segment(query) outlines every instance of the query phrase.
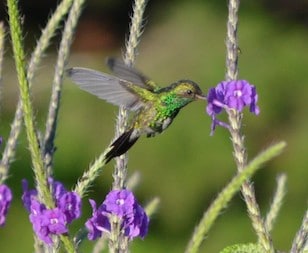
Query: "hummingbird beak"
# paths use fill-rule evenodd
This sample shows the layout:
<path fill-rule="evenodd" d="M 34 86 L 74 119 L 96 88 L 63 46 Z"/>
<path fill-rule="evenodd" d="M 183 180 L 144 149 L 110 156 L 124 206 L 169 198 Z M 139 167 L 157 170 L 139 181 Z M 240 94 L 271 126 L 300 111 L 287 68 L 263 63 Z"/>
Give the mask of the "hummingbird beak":
<path fill-rule="evenodd" d="M 199 95 L 200 94 L 196 94 L 195 96 L 197 99 L 206 100 L 207 100 L 207 98 L 205 94 Z"/>

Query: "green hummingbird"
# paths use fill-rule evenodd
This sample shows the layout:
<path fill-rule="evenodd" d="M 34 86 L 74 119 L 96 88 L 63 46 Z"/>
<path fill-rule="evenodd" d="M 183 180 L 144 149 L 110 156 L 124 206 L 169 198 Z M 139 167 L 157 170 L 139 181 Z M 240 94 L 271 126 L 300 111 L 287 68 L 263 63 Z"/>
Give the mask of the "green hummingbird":
<path fill-rule="evenodd" d="M 107 64 L 115 76 L 90 69 L 77 67 L 72 68 L 67 71 L 69 77 L 82 89 L 112 104 L 123 107 L 131 111 L 135 112 L 126 131 L 117 138 L 111 145 L 111 149 L 106 155 L 106 164 L 113 158 L 121 155 L 128 151 L 141 135 L 145 135 L 148 137 L 152 137 L 159 133 L 163 132 L 171 123 L 181 109 L 191 102 L 198 99 L 206 99 L 198 85 L 194 82 L 190 80 L 180 80 L 166 87 L 162 88 L 132 67 L 125 65 L 122 61 L 112 58 L 107 58 Z"/>

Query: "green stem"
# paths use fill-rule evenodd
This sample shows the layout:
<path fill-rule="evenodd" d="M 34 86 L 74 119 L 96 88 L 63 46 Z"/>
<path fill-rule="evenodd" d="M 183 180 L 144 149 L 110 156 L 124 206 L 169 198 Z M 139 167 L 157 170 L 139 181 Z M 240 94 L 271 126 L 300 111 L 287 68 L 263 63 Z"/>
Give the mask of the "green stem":
<path fill-rule="evenodd" d="M 70 48 L 72 41 L 73 36 L 79 17 L 81 13 L 84 0 L 75 0 L 72 5 L 67 19 L 65 25 L 62 36 L 56 67 L 53 84 L 53 88 L 50 103 L 46 126 L 46 130 L 44 142 L 44 157 L 46 168 L 47 174 L 50 175 L 52 174 L 52 160 L 54 148 L 54 140 L 56 132 L 58 113 L 60 102 L 61 92 L 63 80 L 64 70 L 69 54 Z M 64 246 L 66 252 L 76 252 L 74 244 L 70 239 L 68 235 L 60 235 L 60 238 Z"/>
<path fill-rule="evenodd" d="M 214 222 L 217 218 L 223 209 L 228 203 L 234 195 L 240 188 L 243 182 L 249 178 L 260 168 L 262 164 L 268 161 L 282 152 L 282 151 L 286 145 L 283 141 L 270 147 L 264 151 L 260 154 L 253 160 L 241 171 L 234 177 L 231 181 L 219 194 L 204 214 L 199 224 L 196 228 L 192 237 L 186 249 L 185 253 L 196 253 L 200 247 L 202 242 L 209 231 Z"/>
<path fill-rule="evenodd" d="M 142 30 L 143 24 L 142 25 L 144 11 L 146 6 L 147 0 L 135 0 L 133 11 L 133 15 L 131 21 L 129 36 L 126 44 L 126 48 L 124 57 L 124 61 L 126 65 L 132 66 L 134 63 L 137 54 L 137 50 L 140 39 L 142 34 Z M 113 189 L 119 189 L 126 188 L 127 164 L 128 161 L 127 154 L 123 154 L 122 156 L 116 158 L 116 164 L 115 169 L 113 175 L 114 178 Z M 126 130 L 128 118 L 128 113 L 126 109 L 122 107 L 120 107 L 116 124 L 116 132 L 115 136 L 116 138 L 122 134 Z"/>
<path fill-rule="evenodd" d="M 0 81 L 2 78 L 2 67 L 3 63 L 4 49 L 5 36 L 5 32 L 4 23 L 2 22 L 0 22 Z"/>
<path fill-rule="evenodd" d="M 30 88 L 31 86 L 35 71 L 40 62 L 45 51 L 49 45 L 52 37 L 54 36 L 55 32 L 59 26 L 60 22 L 68 11 L 71 5 L 73 0 L 63 0 L 59 5 L 54 13 L 49 20 L 41 35 L 33 52 L 30 60 L 27 73 L 27 77 Z M 11 129 L 7 143 L 3 152 L 2 158 L 0 162 L 0 171 L 8 171 L 9 166 L 15 155 L 15 151 L 18 137 L 20 133 L 22 125 L 22 118 L 23 114 L 22 109 L 23 111 L 21 100 L 19 99 L 15 114 L 13 121 L 11 125 Z M 7 177 L 6 173 L 3 177 Z"/>
<path fill-rule="evenodd" d="M 238 27 L 238 13 L 240 4 L 240 0 L 229 0 L 228 11 L 227 32 L 226 45 L 227 49 L 226 56 L 226 80 L 229 81 L 238 79 L 238 37 L 237 33 Z M 242 193 L 244 197 L 250 219 L 251 219 L 252 225 L 257 235 L 259 242 L 262 246 L 265 252 L 272 253 L 275 251 L 269 234 L 264 223 L 255 195 L 255 191 L 253 185 L 248 180 L 242 183 Z M 233 154 L 237 165 L 237 169 L 240 173 L 246 166 L 247 162 L 247 156 L 244 141 L 244 136 L 241 132 L 242 118 L 243 117 L 242 113 L 234 110 L 228 110 L 228 115 L 230 126 L 231 137 L 234 150 Z"/>
<path fill-rule="evenodd" d="M 269 233 L 273 228 L 274 222 L 275 222 L 282 205 L 283 201 L 286 191 L 286 182 L 287 178 L 286 174 L 282 174 L 277 177 L 277 188 L 272 201 L 269 211 L 266 216 L 265 223 L 265 225 Z"/>
<path fill-rule="evenodd" d="M 292 246 L 290 253 L 307 253 L 308 241 L 308 209 L 307 209 L 304 216 L 302 223 L 302 224 L 293 241 Z"/>
<path fill-rule="evenodd" d="M 56 10 L 50 18 L 46 26 L 42 31 L 42 33 L 32 54 L 31 57 L 28 68 L 27 77 L 30 84 L 31 85 L 34 75 L 35 72 L 42 58 L 44 52 L 50 44 L 51 40 L 51 39 L 55 34 L 55 32 L 58 28 L 60 23 L 63 18 L 68 12 L 70 7 L 71 7 L 73 0 L 63 0 L 58 6 Z"/>
<path fill-rule="evenodd" d="M 74 246 L 74 244 L 67 235 L 62 235 L 58 236 L 60 237 L 62 243 L 63 243 L 65 250 L 65 252 L 70 253 L 75 253 L 77 252 Z"/>
<path fill-rule="evenodd" d="M 3 22 L 0 22 L 0 84 L 2 81 L 2 70 L 4 50 L 5 34 L 5 30 Z M 5 181 L 8 175 L 8 168 L 6 167 L 1 167 L 0 165 L 0 186 Z M 1 89 L 0 92 L 0 96 L 2 92 L 2 90 Z"/>
<path fill-rule="evenodd" d="M 55 150 L 54 141 L 56 134 L 57 122 L 63 83 L 64 70 L 69 56 L 70 48 L 73 38 L 74 33 L 79 17 L 81 13 L 84 0 L 75 0 L 70 10 L 63 32 L 58 55 L 55 71 L 49 108 L 46 124 L 46 128 L 44 140 L 44 161 L 47 169 L 47 173 L 51 176 L 52 163 L 54 151 Z"/>
<path fill-rule="evenodd" d="M 106 163 L 105 158 L 106 158 L 106 154 L 110 151 L 110 147 L 108 147 L 94 162 L 90 167 L 89 169 L 84 172 L 82 176 L 78 181 L 74 189 L 72 190 L 75 192 L 82 198 L 86 193 L 88 189 L 96 178 L 100 175 L 100 171 Z"/>
<path fill-rule="evenodd" d="M 158 208 L 160 203 L 160 199 L 157 197 L 153 198 L 145 207 L 145 211 L 147 215 L 148 216 L 150 217 L 151 216 L 156 212 Z"/>
<path fill-rule="evenodd" d="M 15 62 L 19 84 L 20 94 L 21 99 L 22 103 L 22 107 L 24 116 L 24 122 L 32 160 L 33 168 L 35 175 L 37 184 L 38 192 L 40 200 L 44 202 L 48 208 L 54 207 L 54 203 L 47 183 L 46 172 L 44 168 L 40 150 L 39 147 L 39 142 L 37 137 L 35 128 L 33 111 L 30 97 L 30 93 L 28 80 L 26 74 L 26 70 L 25 55 L 23 47 L 21 26 L 19 20 L 19 14 L 17 5 L 17 1 L 13 0 L 7 0 L 8 9 L 10 29 Z"/>

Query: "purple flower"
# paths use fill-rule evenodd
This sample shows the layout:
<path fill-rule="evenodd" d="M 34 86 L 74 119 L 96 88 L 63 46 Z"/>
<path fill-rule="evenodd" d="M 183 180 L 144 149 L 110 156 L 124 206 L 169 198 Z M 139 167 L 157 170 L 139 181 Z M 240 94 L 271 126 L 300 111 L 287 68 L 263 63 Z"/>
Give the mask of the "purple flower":
<path fill-rule="evenodd" d="M 36 234 L 40 239 L 48 244 L 50 244 L 53 242 L 52 241 L 48 232 L 47 226 L 45 224 L 44 220 L 43 211 L 47 209 L 46 208 L 44 204 L 42 204 L 34 198 L 33 198 L 30 203 L 29 210 L 30 213 L 29 218 L 32 224 L 34 230 Z"/>
<path fill-rule="evenodd" d="M 37 191 L 34 189 L 28 189 L 28 184 L 26 180 L 22 180 L 23 189 L 23 193 L 22 200 L 25 207 L 29 213 L 29 218 L 33 226 L 34 231 L 41 240 L 48 244 L 53 244 L 51 235 L 57 235 L 62 234 L 67 232 L 67 224 L 71 223 L 73 220 L 78 218 L 81 214 L 81 199 L 78 194 L 74 192 L 70 192 L 66 190 L 62 183 L 49 178 L 48 182 L 51 186 L 54 200 L 55 200 L 56 207 L 51 209 L 46 208 L 44 204 L 39 202 L 37 195 Z"/>
<path fill-rule="evenodd" d="M 57 205 L 61 210 L 66 217 L 67 223 L 70 223 L 75 219 L 79 218 L 81 214 L 81 199 L 79 195 L 77 193 L 73 192 L 66 192 L 58 199 L 57 204 Z"/>
<path fill-rule="evenodd" d="M 105 201 L 103 203 L 106 207 L 106 211 L 110 213 L 114 214 L 120 217 L 133 213 L 134 204 L 136 201 L 135 197 L 134 197 L 133 193 L 127 190 L 114 190 L 107 194 Z"/>
<path fill-rule="evenodd" d="M 260 111 L 257 105 L 258 97 L 255 86 L 250 84 L 245 80 L 235 80 L 231 81 L 224 81 L 220 83 L 214 88 L 210 89 L 207 96 L 208 104 L 206 108 L 207 113 L 211 116 L 212 120 L 211 135 L 215 129 L 216 125 L 219 125 L 225 127 L 230 127 L 225 123 L 217 120 L 216 115 L 220 113 L 224 109 L 233 109 L 241 113 L 245 106 L 249 106 L 251 112 L 258 115 Z"/>
<path fill-rule="evenodd" d="M 67 232 L 66 224 L 67 222 L 66 217 L 62 211 L 62 210 L 58 208 L 53 208 L 55 209 L 47 209 L 43 211 L 43 215 L 41 215 L 45 218 L 46 222 L 45 224 L 48 226 L 48 230 L 53 234 L 62 234 Z"/>
<path fill-rule="evenodd" d="M 89 232 L 88 235 L 88 239 L 90 240 L 94 240 L 102 236 L 102 232 L 109 232 L 111 228 L 110 222 L 109 221 L 108 214 L 105 209 L 105 205 L 103 204 L 97 209 L 95 201 L 90 199 L 89 201 L 91 205 L 93 210 L 92 217 L 87 221 L 85 225 Z"/>
<path fill-rule="evenodd" d="M 33 228 L 39 238 L 50 246 L 53 242 L 51 236 L 51 235 L 62 234 L 67 232 L 66 223 L 66 218 L 63 212 L 59 208 L 47 209 L 44 205 L 34 199 L 31 203 L 31 207 L 30 220 L 32 222 Z"/>
<path fill-rule="evenodd" d="M 94 200 L 90 200 L 90 203 L 93 209 L 93 213 L 91 218 L 86 222 L 86 226 L 89 232 L 87 237 L 91 240 L 94 240 L 102 235 L 103 232 L 110 232 L 111 227 L 109 219 L 111 215 L 115 215 L 119 217 L 121 222 L 121 228 L 124 235 L 131 239 L 138 236 L 142 238 L 147 234 L 148 228 L 149 220 L 145 212 L 141 206 L 137 202 L 132 192 L 128 190 L 112 190 L 106 197 L 103 203 L 97 208 Z"/>
<path fill-rule="evenodd" d="M 37 190 L 33 189 L 29 190 L 28 188 L 28 184 L 27 180 L 23 179 L 22 182 L 22 186 L 23 192 L 22 199 L 24 207 L 30 212 L 31 210 L 31 205 L 32 199 L 35 199 L 37 195 Z"/>
<path fill-rule="evenodd" d="M 55 200 L 59 200 L 67 191 L 62 183 L 58 181 L 56 181 L 52 178 L 50 177 L 48 180 L 49 185 L 53 186 L 52 187 L 52 193 Z"/>
<path fill-rule="evenodd" d="M 7 213 L 11 203 L 12 199 L 12 193 L 9 187 L 4 184 L 0 185 L 0 226 L 4 226 L 5 225 L 6 217 Z"/>
<path fill-rule="evenodd" d="M 136 203 L 135 202 L 135 206 L 133 214 L 132 214 L 125 219 L 123 223 L 124 232 L 125 236 L 129 236 L 127 237 L 132 238 L 139 236 L 142 238 L 144 238 L 148 231 L 149 218 L 148 217 L 142 207 Z"/>

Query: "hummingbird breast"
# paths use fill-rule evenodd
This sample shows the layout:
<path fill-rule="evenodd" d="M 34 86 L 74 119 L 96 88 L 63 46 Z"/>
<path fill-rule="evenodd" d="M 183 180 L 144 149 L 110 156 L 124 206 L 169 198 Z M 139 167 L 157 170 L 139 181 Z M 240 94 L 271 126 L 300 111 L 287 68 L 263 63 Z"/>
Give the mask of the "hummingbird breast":
<path fill-rule="evenodd" d="M 148 106 L 144 108 L 137 114 L 133 124 L 134 129 L 141 135 L 144 134 L 148 136 L 146 137 L 152 137 L 159 133 L 163 132 L 172 122 L 174 118 L 177 114 L 179 110 L 168 111 L 163 107 L 159 107 L 151 105 L 148 105 Z"/>

